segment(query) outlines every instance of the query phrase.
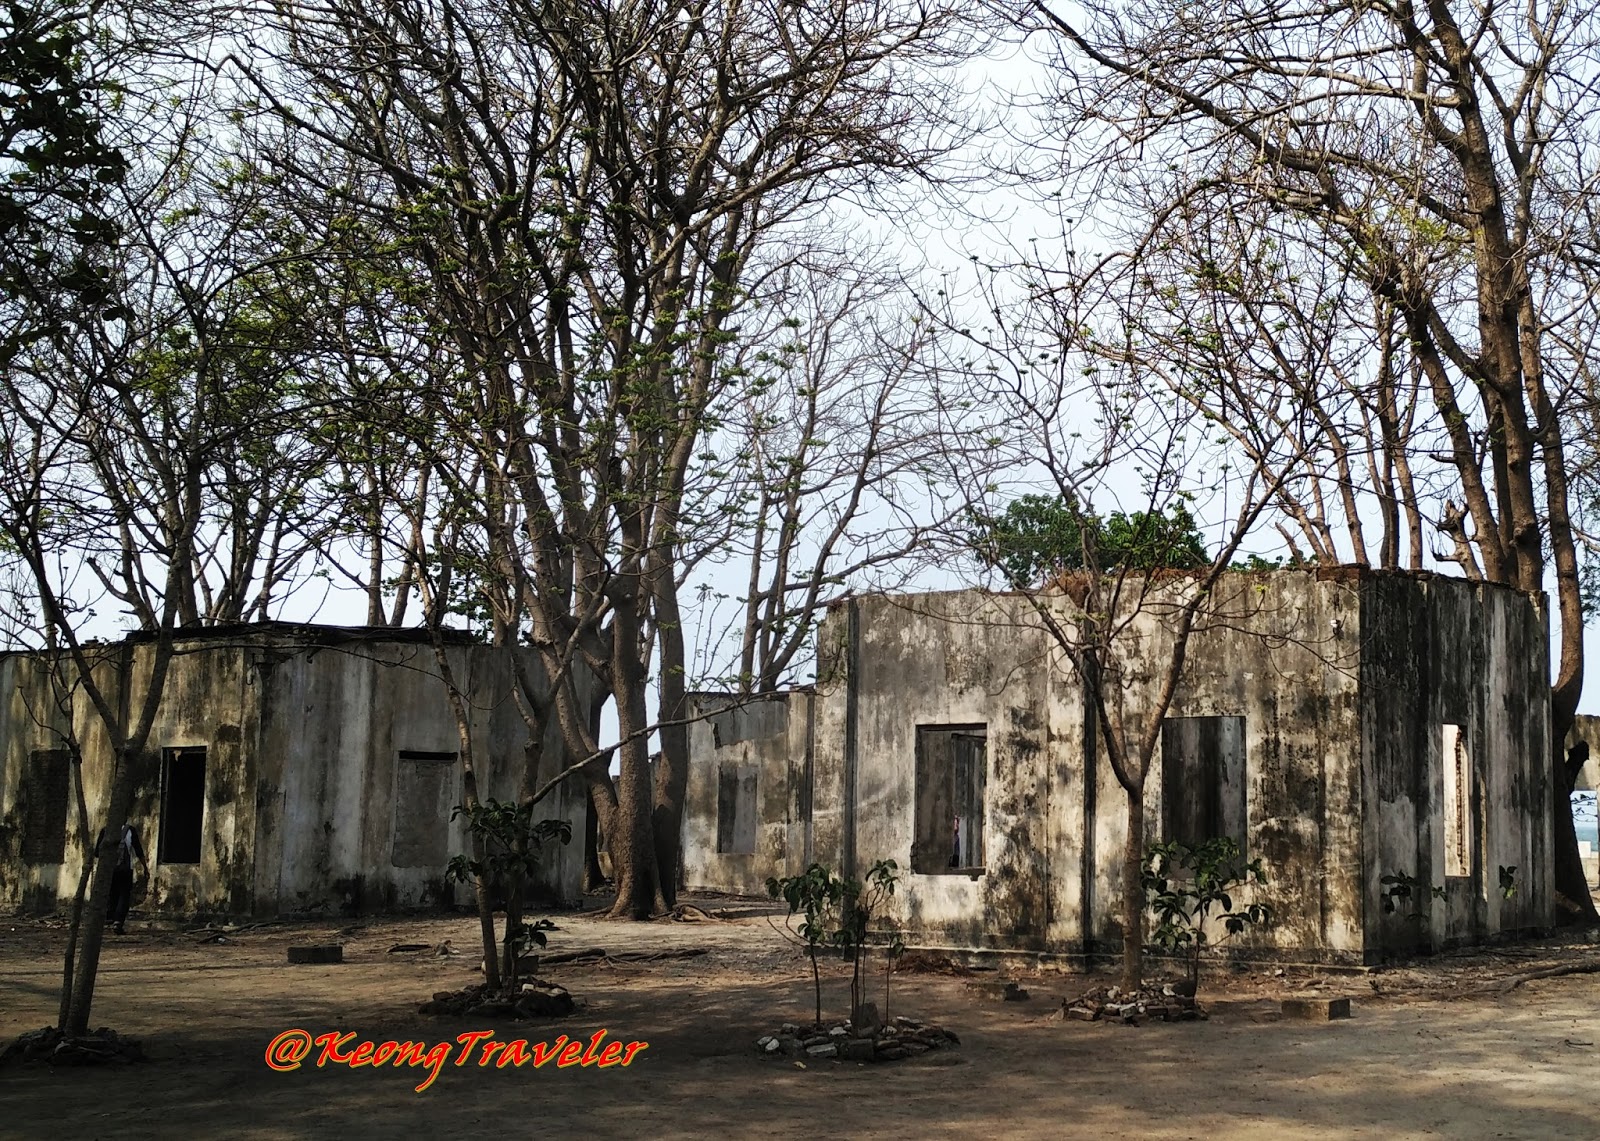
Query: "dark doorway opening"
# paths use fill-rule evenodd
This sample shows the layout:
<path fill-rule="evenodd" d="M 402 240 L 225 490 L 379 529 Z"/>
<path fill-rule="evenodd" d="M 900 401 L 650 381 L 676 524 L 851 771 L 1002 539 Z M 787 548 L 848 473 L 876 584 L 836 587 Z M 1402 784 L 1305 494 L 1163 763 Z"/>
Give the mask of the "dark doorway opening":
<path fill-rule="evenodd" d="M 158 862 L 165 864 L 197 864 L 201 861 L 204 813 L 206 750 L 202 747 L 167 748 L 163 752 L 162 792 Z"/>

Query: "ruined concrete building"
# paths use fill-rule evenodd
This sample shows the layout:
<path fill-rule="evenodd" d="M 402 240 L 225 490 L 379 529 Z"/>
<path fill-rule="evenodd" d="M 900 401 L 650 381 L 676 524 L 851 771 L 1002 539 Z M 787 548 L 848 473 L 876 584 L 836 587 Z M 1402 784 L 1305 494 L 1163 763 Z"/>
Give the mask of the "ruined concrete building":
<path fill-rule="evenodd" d="M 1274 924 L 1244 937 L 1241 954 L 1359 965 L 1424 946 L 1469 943 L 1553 923 L 1548 648 L 1542 597 L 1445 577 L 1346 570 L 1225 575 L 1195 630 L 1145 787 L 1145 842 L 1232 836 L 1270 875 L 1255 897 L 1273 907 Z M 767 876 L 791 875 L 816 860 L 859 876 L 877 859 L 894 858 L 904 876 L 890 913 L 910 945 L 1076 957 L 1120 947 L 1118 870 L 1126 833 L 1125 796 L 1105 756 L 1082 682 L 1023 595 L 963 592 L 861 598 L 834 606 L 821 628 L 817 686 L 758 698 L 697 695 L 684 837 L 686 886 L 758 894 Z M 1128 621 L 1106 682 L 1108 697 L 1131 725 L 1139 722 L 1172 651 L 1168 614 L 1149 602 L 1119 615 Z M 1386 908 L 1387 875 L 1419 881 L 1412 898 Z"/>
<path fill-rule="evenodd" d="M 131 817 L 141 830 L 152 867 L 150 893 L 134 907 L 155 914 L 258 916 L 325 912 L 346 913 L 448 902 L 456 890 L 443 877 L 450 856 L 469 850 L 464 821 L 450 819 L 462 798 L 458 732 L 430 643 L 422 631 L 271 624 L 194 632 L 178 641 Z M 83 852 L 63 715 L 55 706 L 45 662 L 29 652 L 0 654 L 0 908 L 46 911 L 71 901 Z M 526 730 L 512 699 L 510 670 L 502 652 L 458 638 L 447 649 L 452 671 L 468 697 L 481 796 L 516 797 Z M 70 718 L 83 752 L 83 784 L 93 829 L 103 820 L 111 772 L 106 734 L 86 699 L 79 697 Z M 153 647 L 136 636 L 106 649 L 98 680 L 126 711 L 142 699 Z M 569 901 L 580 896 L 581 846 L 548 848 L 534 891 Z M 584 822 L 584 789 L 563 787 L 542 803 L 548 816 L 568 820 L 581 840 Z M 540 773 L 553 776 L 569 763 L 554 732 L 546 741 Z"/>

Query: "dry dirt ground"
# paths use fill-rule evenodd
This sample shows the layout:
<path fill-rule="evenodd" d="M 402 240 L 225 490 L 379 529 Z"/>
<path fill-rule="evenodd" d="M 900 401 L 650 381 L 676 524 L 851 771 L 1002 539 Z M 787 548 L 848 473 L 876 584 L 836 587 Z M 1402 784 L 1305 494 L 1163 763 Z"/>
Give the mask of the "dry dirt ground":
<path fill-rule="evenodd" d="M 1208 1022 L 1132 1027 L 1051 1019 L 1064 998 L 1106 978 L 1004 971 L 1031 991 L 1028 1002 L 986 1001 L 957 974 L 897 974 L 891 1011 L 925 1017 L 958 1031 L 962 1046 L 891 1064 L 773 1061 L 756 1056 L 753 1040 L 785 1021 L 804 1021 L 812 1001 L 807 963 L 750 904 L 699 900 L 700 906 L 743 915 L 730 921 L 617 923 L 587 913 L 557 912 L 548 953 L 603 947 L 614 952 L 705 948 L 697 958 L 547 967 L 540 974 L 569 988 L 585 1004 L 570 1019 L 532 1024 L 421 1016 L 416 1007 L 433 993 L 477 981 L 472 919 L 428 917 L 260 926 L 204 941 L 205 933 L 146 926 L 106 946 L 93 1021 L 143 1039 L 150 1063 L 91 1069 L 10 1066 L 0 1071 L 0 1136 L 56 1138 L 394 1136 L 762 1137 L 1411 1138 L 1600 1138 L 1595 1083 L 1600 1054 L 1600 973 L 1536 979 L 1507 991 L 1506 980 L 1552 965 L 1581 966 L 1600 955 L 1591 938 L 1518 946 L 1369 974 L 1211 974 L 1201 988 L 1214 1014 Z M 0 1039 L 53 1022 L 63 927 L 47 921 L 0 920 Z M 269 1042 L 291 1029 L 356 1032 L 355 1040 L 450 1043 L 450 1056 L 430 1089 L 413 1092 L 427 1069 L 315 1067 L 316 1047 L 297 1071 L 273 1071 L 264 1060 Z M 456 1066 L 458 1034 L 493 1028 L 497 1039 L 585 1040 L 603 1028 L 611 1038 L 649 1043 L 629 1067 L 511 1068 Z M 1320 1025 L 1272 1018 L 1276 1000 L 1290 994 L 1351 995 L 1354 1018 Z M 340 940 L 346 961 L 336 966 L 287 966 L 287 946 Z M 846 973 L 834 962 L 825 979 L 825 1008 L 841 1018 L 847 1003 Z M 462 955 L 389 951 L 393 945 L 448 940 Z"/>

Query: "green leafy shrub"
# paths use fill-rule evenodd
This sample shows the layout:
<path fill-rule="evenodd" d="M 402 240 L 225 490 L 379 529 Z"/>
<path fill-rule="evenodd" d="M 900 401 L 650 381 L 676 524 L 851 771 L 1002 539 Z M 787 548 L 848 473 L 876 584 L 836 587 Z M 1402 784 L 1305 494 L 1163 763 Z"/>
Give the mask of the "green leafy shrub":
<path fill-rule="evenodd" d="M 1214 947 L 1252 927 L 1271 923 L 1270 907 L 1253 901 L 1236 906 L 1235 895 L 1248 886 L 1268 883 L 1260 858 L 1246 861 L 1235 840 L 1223 836 L 1191 846 L 1176 842 L 1153 845 L 1147 852 L 1140 874 L 1147 905 L 1157 919 L 1151 942 L 1169 955 L 1186 957 L 1190 982 L 1197 987 L 1200 958 L 1207 947 Z M 1223 929 L 1222 937 L 1214 940 L 1206 925 L 1219 920 Z"/>

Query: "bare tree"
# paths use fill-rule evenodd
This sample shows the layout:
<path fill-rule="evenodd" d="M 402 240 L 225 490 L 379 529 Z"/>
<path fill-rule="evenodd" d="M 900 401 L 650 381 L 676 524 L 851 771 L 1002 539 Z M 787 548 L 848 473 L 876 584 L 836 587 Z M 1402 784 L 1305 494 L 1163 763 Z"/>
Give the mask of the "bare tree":
<path fill-rule="evenodd" d="M 934 328 L 919 312 L 909 285 L 870 266 L 888 261 L 882 252 L 851 250 L 840 256 L 820 250 L 784 267 L 760 299 L 768 327 L 742 339 L 735 359 L 751 380 L 720 416 L 699 484 L 691 479 L 686 516 L 703 522 L 686 536 L 682 573 L 702 574 L 698 671 L 741 693 L 767 693 L 792 680 L 795 664 L 805 656 L 818 620 L 831 603 L 855 590 L 899 588 L 941 560 L 945 538 L 965 526 L 965 505 L 954 473 L 966 476 L 993 456 L 996 427 L 985 416 L 981 392 L 929 367 Z M 732 609 L 717 605 L 734 595 L 736 578 L 744 583 Z"/>
<path fill-rule="evenodd" d="M 1120 874 L 1123 986 L 1137 990 L 1143 974 L 1147 780 L 1165 719 L 1180 689 L 1192 635 L 1216 623 L 1243 624 L 1250 602 L 1218 587 L 1267 510 L 1283 493 L 1285 441 L 1269 421 L 1253 427 L 1248 442 L 1260 461 L 1237 469 L 1207 436 L 1197 411 L 1164 398 L 1155 356 L 1146 356 L 1130 333 L 1135 314 L 1147 303 L 1136 274 L 1130 284 L 1121 261 L 1039 279 L 1039 267 L 1018 267 L 1018 275 L 995 275 L 978 296 L 991 321 L 977 328 L 962 326 L 954 302 L 940 307 L 940 323 L 953 337 L 946 369 L 982 372 L 987 378 L 987 395 L 1010 428 L 1002 446 L 1011 463 L 1008 481 L 980 468 L 968 482 L 969 542 L 981 562 L 1000 575 L 1004 586 L 1022 595 L 1034 620 L 1080 679 L 1096 738 L 1126 799 Z M 1015 558 L 1018 535 L 1007 533 L 997 502 L 1030 485 L 1054 505 L 1056 558 Z M 1103 514 L 1116 511 L 1128 536 L 1119 551 L 1097 545 Z M 1208 556 L 1186 530 L 1193 510 L 1208 518 L 1216 549 Z M 998 292 L 1010 282 L 1022 285 L 1022 299 L 1005 301 Z M 1216 360 L 1209 367 L 1229 374 L 1235 362 Z"/>
<path fill-rule="evenodd" d="M 527 635 L 561 677 L 561 656 L 576 653 L 616 701 L 621 740 L 615 781 L 599 760 L 585 769 L 618 874 L 617 914 L 642 916 L 672 897 L 672 879 L 655 871 L 675 853 L 687 759 L 683 722 L 686 656 L 677 576 L 685 479 L 713 408 L 736 379 L 726 368 L 748 266 L 776 235 L 800 229 L 828 198 L 924 170 L 957 136 L 938 66 L 953 55 L 958 22 L 950 10 L 891 2 L 803 7 L 639 0 L 617 5 L 496 3 L 469 10 L 422 0 L 383 7 L 320 1 L 261 10 L 260 65 L 238 60 L 257 97 L 287 134 L 275 157 L 279 171 L 336 203 L 343 217 L 412 256 L 418 305 L 447 337 L 463 384 L 448 394 L 477 393 L 471 438 L 456 442 L 483 455 L 486 471 L 503 473 L 527 573 Z M 553 713 L 574 755 L 600 757 L 587 711 L 568 686 L 557 686 Z M 658 724 L 664 760 L 652 782 L 647 741 Z"/>
<path fill-rule="evenodd" d="M 87 806 L 80 802 L 79 830 L 92 875 L 75 910 L 83 924 L 71 940 L 62 1003 L 62 1030 L 78 1036 L 88 1027 L 118 841 L 139 784 L 148 775 L 146 744 L 162 700 L 175 638 L 183 626 L 243 613 L 251 582 L 266 596 L 287 572 L 260 568 L 256 520 L 287 510 L 294 496 L 270 499 L 295 477 L 279 473 L 265 483 L 245 471 L 267 472 L 269 448 L 282 457 L 293 426 L 304 422 L 303 388 L 293 384 L 293 324 L 278 275 L 296 256 L 258 227 L 249 197 L 222 191 L 234 155 L 216 143 L 215 99 L 203 76 L 173 61 L 171 23 L 135 24 L 140 12 L 124 12 L 106 33 L 119 44 L 120 103 L 104 129 L 130 159 L 124 179 L 104 192 L 97 205 L 117 241 L 105 246 L 100 278 L 110 298 L 38 293 L 12 299 L 18 306 L 63 306 L 45 322 L 51 335 L 26 340 L 5 357 L 0 397 L 0 523 L 16 589 L 5 616 L 13 640 L 39 652 L 61 703 L 87 708 L 108 742 L 112 768 L 97 852 Z M 143 636 L 139 645 L 103 641 L 118 612 Z"/>
<path fill-rule="evenodd" d="M 1352 328 L 1366 335 L 1366 356 L 1340 378 L 1327 368 L 1295 397 L 1323 413 L 1306 453 L 1341 500 L 1353 557 L 1367 557 L 1357 493 L 1376 494 L 1390 536 L 1380 547 L 1386 560 L 1400 562 L 1396 510 L 1409 516 L 1409 562 L 1417 564 L 1417 518 L 1430 518 L 1464 573 L 1538 592 L 1553 574 L 1561 630 L 1559 664 L 1552 691 L 1553 742 L 1565 740 L 1583 682 L 1582 607 L 1562 407 L 1583 372 L 1595 325 L 1587 296 L 1586 238 L 1578 221 L 1592 209 L 1597 22 L 1587 9 L 1338 4 L 1310 11 L 1224 4 L 1203 14 L 1167 2 L 1135 9 L 1092 2 L 1073 12 L 1035 3 L 1033 26 L 1057 45 L 1057 121 L 1071 133 L 1070 148 L 1093 146 L 1104 173 L 1102 214 L 1132 218 L 1153 249 L 1189 223 L 1234 218 L 1259 228 L 1234 233 L 1257 246 L 1273 241 L 1288 285 L 1302 272 L 1340 286 L 1326 310 L 1308 312 L 1314 329 Z M 1570 812 L 1557 797 L 1557 888 L 1568 914 L 1596 917 L 1579 863 Z M 1376 427 L 1375 482 L 1356 479 L 1364 442 L 1349 428 L 1366 418 Z M 1253 320 L 1239 289 L 1226 290 L 1229 321 Z M 1232 253 L 1199 266 L 1226 281 L 1237 259 Z M 1332 552 L 1314 513 L 1294 523 Z M 1234 427 L 1258 413 L 1255 401 L 1225 411 Z M 1292 378 L 1303 363 L 1287 359 L 1281 373 Z M 1282 311 L 1288 293 L 1280 289 L 1268 306 Z"/>

